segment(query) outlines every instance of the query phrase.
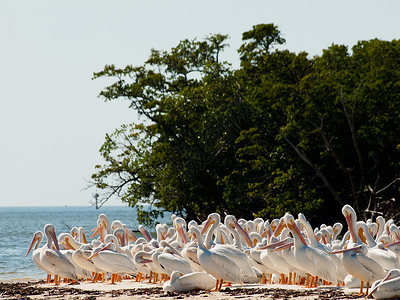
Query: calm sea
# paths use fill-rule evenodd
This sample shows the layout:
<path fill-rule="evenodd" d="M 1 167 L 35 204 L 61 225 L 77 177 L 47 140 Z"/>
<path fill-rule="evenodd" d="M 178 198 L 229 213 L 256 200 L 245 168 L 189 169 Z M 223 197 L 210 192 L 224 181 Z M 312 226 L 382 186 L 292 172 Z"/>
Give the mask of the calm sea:
<path fill-rule="evenodd" d="M 48 223 L 53 224 L 56 229 L 57 235 L 63 232 L 69 232 L 73 225 L 77 227 L 81 226 L 85 228 L 87 237 L 89 238 L 91 230 L 97 226 L 97 218 L 100 213 L 105 213 L 109 218 L 111 222 L 114 220 L 120 220 L 132 230 L 136 230 L 139 224 L 136 219 L 136 209 L 124 206 L 104 206 L 97 210 L 93 207 L 85 207 L 69 206 L 67 207 L 0 207 L 0 281 L 7 280 L 19 280 L 44 279 L 46 274 L 37 268 L 34 264 L 31 257 L 31 253 L 25 257 L 34 233 L 39 230 L 43 231 L 43 227 Z M 170 213 L 158 221 L 170 224 Z M 44 245 L 44 240 L 40 246 Z M 149 228 L 153 231 L 155 228 Z"/>

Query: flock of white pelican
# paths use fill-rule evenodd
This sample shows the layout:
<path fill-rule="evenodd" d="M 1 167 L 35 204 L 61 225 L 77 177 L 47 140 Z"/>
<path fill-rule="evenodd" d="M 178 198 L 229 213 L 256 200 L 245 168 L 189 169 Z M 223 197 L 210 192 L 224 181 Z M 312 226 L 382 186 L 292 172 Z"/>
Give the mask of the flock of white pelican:
<path fill-rule="evenodd" d="M 86 279 L 95 282 L 109 282 L 113 284 L 123 278 L 162 284 L 165 291 L 187 291 L 195 289 L 220 290 L 223 284 L 240 283 L 268 283 L 295 284 L 310 287 L 325 285 L 360 287 L 361 295 L 366 284 L 366 297 L 372 296 L 378 299 L 400 296 L 400 230 L 392 220 L 385 222 L 384 218 L 378 216 L 375 221 L 357 221 L 354 209 L 347 204 L 341 209 L 347 224 L 348 231 L 341 235 L 343 225 L 339 222 L 331 226 L 323 224 L 318 228 L 313 229 L 303 214 L 299 213 L 297 219 L 287 212 L 283 217 L 269 221 L 258 218 L 251 220 L 237 219 L 231 215 L 226 216 L 222 222 L 219 214 L 213 212 L 201 225 L 194 221 L 186 222 L 183 218 L 172 215 L 172 227 L 165 224 L 157 224 L 155 237 L 143 225 L 138 226 L 143 237 L 136 237 L 133 232 L 119 220 L 110 221 L 104 213 L 99 215 L 96 228 L 92 230 L 91 242 L 87 241 L 84 227 L 74 228 L 68 233 L 61 233 L 57 238 L 54 226 L 50 224 L 45 225 L 44 230 L 35 233 L 27 254 L 33 249 L 32 257 L 36 266 L 48 274 L 46 282 L 50 283 L 54 275 L 54 284 L 59 284 L 61 279 L 74 281 Z M 46 243 L 40 247 L 45 235 Z"/>

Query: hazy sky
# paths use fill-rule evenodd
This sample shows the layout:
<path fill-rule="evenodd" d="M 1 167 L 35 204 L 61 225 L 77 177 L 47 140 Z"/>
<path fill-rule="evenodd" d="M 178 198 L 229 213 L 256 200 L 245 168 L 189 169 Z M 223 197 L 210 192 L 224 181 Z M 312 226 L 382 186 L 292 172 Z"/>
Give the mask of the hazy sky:
<path fill-rule="evenodd" d="M 107 64 L 114 64 L 120 67 L 127 65 L 142 65 L 149 55 L 151 49 L 168 50 L 178 44 L 180 40 L 204 37 L 216 33 L 229 34 L 231 47 L 224 53 L 224 58 L 238 65 L 237 49 L 240 45 L 242 33 L 261 23 L 275 23 L 288 43 L 284 47 L 295 52 L 306 51 L 312 55 L 320 55 L 322 51 L 333 43 L 352 46 L 359 40 L 375 38 L 390 40 L 400 38 L 400 1 L 338 1 L 317 0 L 311 1 L 260 1 L 209 0 L 195 1 L 133 1 L 87 1 L 63 1 L 1 0 L 0 8 L 0 206 L 51 205 L 88 205 L 94 190 L 83 190 L 96 164 L 102 163 L 98 150 L 103 142 L 105 135 L 121 125 L 135 120 L 135 113 L 128 108 L 128 102 L 124 101 L 105 103 L 96 96 L 108 82 L 103 79 L 91 80 L 93 72 L 100 71 Z M 117 199 L 113 199 L 107 205 L 118 205 L 122 203 Z"/>

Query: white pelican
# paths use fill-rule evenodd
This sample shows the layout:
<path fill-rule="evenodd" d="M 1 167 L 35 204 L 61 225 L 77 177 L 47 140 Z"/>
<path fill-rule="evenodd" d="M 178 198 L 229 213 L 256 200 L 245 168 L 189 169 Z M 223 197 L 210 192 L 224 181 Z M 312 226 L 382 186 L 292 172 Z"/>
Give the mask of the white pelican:
<path fill-rule="evenodd" d="M 194 236 L 197 240 L 198 244 L 198 248 L 197 253 L 199 262 L 205 271 L 213 276 L 217 279 L 216 284 L 216 290 L 220 290 L 224 280 L 230 282 L 243 283 L 243 277 L 242 273 L 240 269 L 234 261 L 225 255 L 215 252 L 213 248 L 209 250 L 205 247 L 203 242 L 203 238 L 199 230 L 195 226 L 191 226 L 189 230 Z"/>
<path fill-rule="evenodd" d="M 89 237 L 92 238 L 98 234 L 100 234 L 100 238 L 101 242 L 104 242 L 104 238 L 107 234 L 111 234 L 112 232 L 111 224 L 108 218 L 105 214 L 100 214 L 98 218 L 97 223 L 98 226 L 92 230 L 93 234 Z"/>
<path fill-rule="evenodd" d="M 211 290 L 216 284 L 216 279 L 212 276 L 204 272 L 195 272 L 187 274 L 182 274 L 177 271 L 172 272 L 170 280 L 164 283 L 163 288 L 164 291 L 175 292 L 186 292 L 194 290 Z"/>
<path fill-rule="evenodd" d="M 46 283 L 50 283 L 51 279 L 50 271 L 45 268 L 41 263 L 40 258 L 40 251 L 41 253 L 43 247 L 39 248 L 44 236 L 42 231 L 39 231 L 35 232 L 34 236 L 27 253 L 25 257 L 27 256 L 33 247 L 32 258 L 36 266 L 41 270 L 47 273 L 47 279 Z"/>
<path fill-rule="evenodd" d="M 254 269 L 250 259 L 246 254 L 241 251 L 241 243 L 238 231 L 240 232 L 249 246 L 253 246 L 250 238 L 248 235 L 239 224 L 234 216 L 228 214 L 225 218 L 225 224 L 228 229 L 235 235 L 236 247 L 226 244 L 212 244 L 211 239 L 212 234 L 217 231 L 220 223 L 220 217 L 218 213 L 214 213 L 209 215 L 206 223 L 203 229 L 203 233 L 208 227 L 212 226 L 208 232 L 205 239 L 205 245 L 213 245 L 213 251 L 220 253 L 228 257 L 234 261 L 238 267 L 242 270 L 244 282 L 256 282 L 260 281 L 262 276 L 260 271 Z"/>
<path fill-rule="evenodd" d="M 294 238 L 294 257 L 299 267 L 306 272 L 310 273 L 313 277 L 315 287 L 319 277 L 336 284 L 337 280 L 337 267 L 327 253 L 321 251 L 315 248 L 308 246 L 303 236 L 295 222 L 294 217 L 287 213 L 284 218 L 287 226 L 288 226 L 292 233 Z M 313 281 L 309 284 L 312 285 Z"/>
<path fill-rule="evenodd" d="M 391 269 L 388 273 L 382 280 L 378 280 L 374 282 L 371 288 L 371 292 L 367 295 L 366 299 L 367 298 L 372 295 L 376 299 L 387 299 L 400 298 L 400 269 Z"/>
<path fill-rule="evenodd" d="M 118 274 L 123 274 L 135 275 L 137 271 L 136 267 L 133 261 L 129 257 L 124 254 L 115 251 L 116 247 L 116 243 L 109 243 L 104 246 L 101 246 L 93 250 L 91 256 L 87 259 L 92 259 L 93 263 L 100 269 L 112 273 L 111 284 L 114 284 Z"/>
<path fill-rule="evenodd" d="M 40 252 L 40 261 L 44 268 L 48 270 L 50 274 L 56 275 L 55 284 L 59 284 L 58 278 L 69 278 L 74 280 L 78 279 L 76 274 L 74 265 L 68 261 L 66 257 L 59 252 L 58 240 L 57 240 L 54 226 L 50 224 L 46 224 L 44 227 L 44 232 L 47 239 L 47 243 Z M 55 249 L 51 249 L 54 243 Z"/>
<path fill-rule="evenodd" d="M 298 213 L 298 220 L 301 222 L 305 229 L 307 234 L 308 239 L 310 243 L 309 245 L 312 247 L 317 249 L 327 254 L 333 250 L 326 245 L 320 243 L 316 238 L 310 224 L 302 213 Z M 341 260 L 337 255 L 333 254 L 329 256 L 330 258 L 335 264 L 337 268 L 337 279 L 343 282 L 347 274 L 346 270 L 343 265 Z M 328 232 L 328 230 L 323 228 L 323 229 L 319 230 L 323 233 L 324 231 Z M 335 224 L 340 224 L 341 226 L 341 223 L 337 223 Z"/>
<path fill-rule="evenodd" d="M 360 295 L 363 291 L 363 282 L 367 282 L 367 289 L 366 293 L 368 294 L 369 284 L 376 280 L 384 277 L 385 273 L 381 265 L 367 256 L 368 250 L 366 245 L 362 243 L 356 232 L 356 215 L 354 209 L 350 205 L 346 205 L 342 208 L 342 212 L 345 217 L 352 240 L 349 243 L 348 248 L 331 252 L 332 254 L 343 253 L 342 260 L 344 266 L 348 273 L 356 277 L 361 280 L 360 289 Z"/>
<path fill-rule="evenodd" d="M 150 275 L 153 271 L 153 266 L 150 265 L 154 263 L 151 259 L 151 256 L 153 252 L 153 251 L 157 251 L 157 249 L 150 252 L 141 250 L 134 254 L 134 262 L 136 266 L 137 270 L 138 273 L 136 277 L 136 281 L 141 281 L 144 273 L 146 275 Z M 151 279 L 150 277 L 149 282 Z"/>

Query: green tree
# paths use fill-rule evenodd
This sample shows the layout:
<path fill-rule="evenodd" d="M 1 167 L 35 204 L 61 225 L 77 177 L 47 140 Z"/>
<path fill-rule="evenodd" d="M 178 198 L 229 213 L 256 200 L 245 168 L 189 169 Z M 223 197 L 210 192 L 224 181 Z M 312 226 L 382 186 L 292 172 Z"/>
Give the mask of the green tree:
<path fill-rule="evenodd" d="M 215 211 L 247 218 L 258 216 L 266 218 L 280 217 L 287 211 L 294 213 L 301 211 L 317 220 L 333 221 L 341 217 L 340 208 L 345 203 L 351 203 L 364 218 L 384 212 L 389 216 L 396 216 L 398 205 L 393 199 L 398 199 L 400 162 L 399 152 L 400 120 L 399 70 L 400 54 L 398 41 L 387 42 L 376 40 L 359 42 L 350 53 L 344 45 L 332 45 L 319 57 L 310 58 L 306 52 L 295 53 L 285 50 L 272 49 L 286 42 L 274 24 L 259 24 L 243 34 L 243 44 L 239 49 L 241 64 L 239 70 L 232 70 L 230 64 L 220 60 L 220 54 L 227 45 L 227 36 L 218 34 L 208 37 L 203 41 L 185 40 L 168 52 L 152 50 L 150 57 L 141 67 L 126 66 L 123 70 L 111 65 L 94 74 L 94 78 L 110 77 L 116 80 L 99 94 L 106 101 L 123 98 L 130 100 L 130 107 L 138 112 L 144 120 L 141 124 L 125 125 L 108 135 L 100 151 L 105 163 L 97 166 L 92 178 L 94 184 L 102 190 L 105 198 L 116 195 L 132 206 L 149 203 L 158 209 L 154 210 L 138 205 L 140 222 L 149 222 L 164 210 L 185 214 L 188 219 L 204 220 L 208 214 Z"/>

